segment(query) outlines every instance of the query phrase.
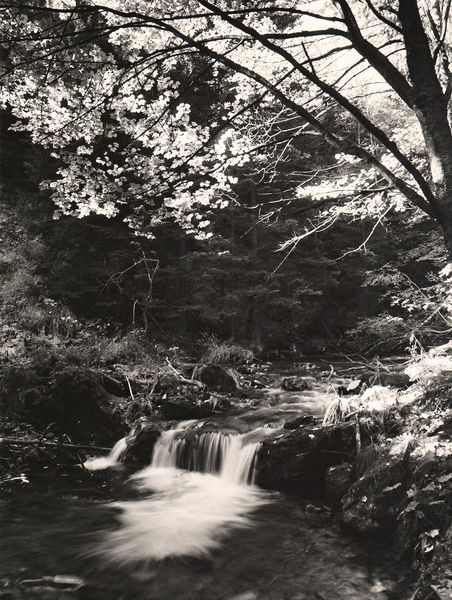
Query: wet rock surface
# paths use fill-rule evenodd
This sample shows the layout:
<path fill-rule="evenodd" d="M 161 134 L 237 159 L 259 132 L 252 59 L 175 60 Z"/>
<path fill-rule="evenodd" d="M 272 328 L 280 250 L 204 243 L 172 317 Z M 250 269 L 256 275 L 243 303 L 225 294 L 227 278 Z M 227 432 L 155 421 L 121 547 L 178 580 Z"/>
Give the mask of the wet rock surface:
<path fill-rule="evenodd" d="M 351 456 L 355 449 L 356 436 L 354 423 L 342 423 L 337 425 L 324 427 L 320 426 L 308 426 L 279 435 L 276 439 L 268 440 L 263 442 L 258 454 L 258 469 L 256 481 L 261 486 L 273 489 L 296 491 L 303 493 L 310 493 L 323 489 L 325 473 L 329 467 L 339 464 Z"/>
<path fill-rule="evenodd" d="M 284 423 L 284 429 L 292 430 L 309 425 L 313 425 L 316 421 L 316 418 L 312 415 L 305 415 Z"/>
<path fill-rule="evenodd" d="M 393 387 L 399 389 L 407 389 L 412 383 L 410 380 L 409 376 L 404 373 L 394 372 L 384 372 L 372 373 L 366 375 L 361 378 L 362 385 L 365 384 L 369 387 L 376 385 L 387 387 Z"/>
<path fill-rule="evenodd" d="M 132 430 L 127 438 L 127 447 L 121 461 L 125 464 L 133 466 L 144 466 L 150 464 L 153 448 L 164 427 L 161 423 L 150 421 L 140 420 Z"/>
<path fill-rule="evenodd" d="M 312 389 L 312 386 L 305 378 L 297 376 L 289 376 L 291 377 L 286 377 L 282 379 L 281 384 L 281 388 L 285 391 L 293 392 L 302 391 L 306 391 Z"/>
<path fill-rule="evenodd" d="M 178 420 L 195 419 L 200 419 L 209 417 L 216 413 L 222 412 L 231 406 L 229 399 L 219 396 L 196 390 L 184 390 L 161 400 L 161 409 L 165 418 Z"/>

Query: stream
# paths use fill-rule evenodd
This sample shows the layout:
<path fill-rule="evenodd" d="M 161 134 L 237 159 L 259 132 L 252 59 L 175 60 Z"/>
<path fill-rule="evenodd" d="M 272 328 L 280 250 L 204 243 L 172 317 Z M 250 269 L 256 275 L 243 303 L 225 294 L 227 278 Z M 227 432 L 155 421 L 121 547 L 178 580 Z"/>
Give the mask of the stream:
<path fill-rule="evenodd" d="M 119 461 L 126 444 L 121 439 L 108 457 L 93 457 L 85 463 L 89 472 L 80 469 L 50 471 L 45 469 L 29 475 L 29 483 L 21 480 L 1 502 L 0 579 L 0 599 L 87 600 L 376 600 L 409 598 L 409 574 L 388 555 L 384 542 L 357 541 L 339 532 L 334 526 L 327 511 L 286 495 L 261 489 L 254 484 L 256 453 L 262 440 L 292 418 L 308 413 L 322 415 L 333 395 L 333 382 L 313 378 L 310 392 L 284 392 L 276 386 L 256 393 L 256 399 L 238 401 L 234 415 L 214 418 L 215 430 L 203 430 L 206 421 L 185 421 L 162 433 L 156 444 L 148 467 L 132 474 Z"/>

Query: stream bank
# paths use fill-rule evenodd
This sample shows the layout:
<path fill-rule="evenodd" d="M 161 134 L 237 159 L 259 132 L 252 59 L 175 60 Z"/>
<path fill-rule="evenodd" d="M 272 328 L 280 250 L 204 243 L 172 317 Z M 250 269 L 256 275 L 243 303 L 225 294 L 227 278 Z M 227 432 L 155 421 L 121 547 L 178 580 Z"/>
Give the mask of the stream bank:
<path fill-rule="evenodd" d="M 256 480 L 261 487 L 289 493 L 289 497 L 278 495 L 278 507 L 282 498 L 304 513 L 306 507 L 317 506 L 314 512 L 329 532 L 331 519 L 344 530 L 343 534 L 335 533 L 334 544 L 340 539 L 359 547 L 391 541 L 391 553 L 409 579 L 409 564 L 421 575 L 414 594 L 417 599 L 437 596 L 442 600 L 441 590 L 447 589 L 448 575 L 444 568 L 449 540 L 451 489 L 448 417 L 452 392 L 452 380 L 447 372 L 406 387 L 407 379 L 400 376 L 400 365 L 392 378 L 387 367 L 380 371 L 358 368 L 346 377 L 332 377 L 330 368 L 324 364 L 291 367 L 276 374 L 270 369 L 244 368 L 242 373 L 223 371 L 237 382 L 235 391 L 222 392 L 214 382 L 211 389 L 193 384 L 189 371 L 177 370 L 178 378 L 171 369 L 161 369 L 152 380 L 144 383 L 141 392 L 137 381 L 111 372 L 106 376 L 94 373 L 88 379 L 93 384 L 79 385 L 86 379 L 74 378 L 78 384 L 64 391 L 70 405 L 76 394 L 93 389 L 93 405 L 111 410 L 120 425 L 116 431 L 116 439 L 125 433 L 131 423 L 135 423 L 127 439 L 127 449 L 121 458 L 125 471 L 79 472 L 77 480 L 85 485 L 107 487 L 111 494 L 106 501 L 124 494 L 137 495 L 129 485 L 123 487 L 127 471 L 149 465 L 154 447 L 164 431 L 171 432 L 184 417 L 191 416 L 198 422 L 181 436 L 186 448 L 174 465 L 199 471 L 207 470 L 187 461 L 194 448 L 207 447 L 206 440 L 230 438 L 267 425 L 265 435 L 258 438 Z M 85 441 L 78 437 L 80 428 L 71 431 L 71 448 L 60 422 L 60 432 L 41 434 L 41 443 L 51 463 L 83 463 L 88 453 L 81 442 L 94 446 L 96 434 L 88 428 Z M 40 452 L 39 460 L 24 467 L 8 485 L 8 494 L 16 499 L 29 484 L 39 492 L 35 472 L 49 466 Z M 383 586 L 382 598 L 408 597 L 400 588 L 394 596 L 394 582 Z M 129 418 L 131 403 L 146 409 L 137 421 Z M 171 401 L 171 413 L 165 412 L 165 400 Z M 360 595 L 348 597 L 365 598 L 369 591 L 360 590 Z M 142 400 L 150 391 L 153 398 L 146 403 Z M 327 424 L 321 421 L 328 406 Z M 390 381 L 399 387 L 380 385 Z M 269 508 L 256 508 L 258 515 Z M 71 493 L 78 495 L 78 483 Z M 348 534 L 358 536 L 354 543 Z M 91 453 L 100 454 L 93 447 Z"/>

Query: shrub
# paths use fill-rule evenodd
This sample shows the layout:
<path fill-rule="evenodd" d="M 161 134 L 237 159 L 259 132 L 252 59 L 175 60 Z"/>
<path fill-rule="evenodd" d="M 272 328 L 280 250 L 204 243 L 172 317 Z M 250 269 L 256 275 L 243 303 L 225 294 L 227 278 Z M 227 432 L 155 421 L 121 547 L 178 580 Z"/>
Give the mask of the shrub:
<path fill-rule="evenodd" d="M 323 425 L 334 425 L 343 421 L 353 412 L 356 410 L 356 405 L 357 401 L 356 397 L 346 398 L 339 396 L 337 396 L 328 406 L 325 413 L 323 421 Z"/>
<path fill-rule="evenodd" d="M 48 313 L 37 305 L 25 305 L 18 313 L 17 319 L 22 328 L 28 331 L 36 333 L 45 330 L 49 320 L 49 316 Z"/>
<path fill-rule="evenodd" d="M 380 386 L 374 386 L 365 390 L 361 396 L 352 396 L 345 398 L 341 396 L 337 396 L 328 406 L 324 416 L 323 425 L 333 425 L 347 419 L 350 415 L 355 414 L 360 417 L 371 416 L 381 423 L 383 427 L 388 414 L 398 401 L 398 391 L 391 388 Z"/>
<path fill-rule="evenodd" d="M 93 332 L 87 333 L 82 337 L 76 339 L 75 343 L 79 352 L 84 354 L 86 358 L 85 364 L 104 365 L 118 363 L 134 363 L 147 362 L 155 358 L 158 353 L 151 341 L 144 334 L 143 330 L 133 330 L 121 336 L 110 337 L 102 332 Z"/>
<path fill-rule="evenodd" d="M 353 329 L 347 331 L 346 335 L 352 347 L 357 348 L 364 352 L 381 353 L 388 353 L 405 348 L 408 343 L 411 331 L 404 319 L 386 314 L 382 314 L 360 320 L 357 326 Z"/>
<path fill-rule="evenodd" d="M 17 304 L 19 300 L 34 298 L 39 294 L 40 286 L 40 282 L 39 277 L 35 275 L 26 267 L 20 267 L 11 274 L 2 285 L 1 294 L 1 298 L 4 304 Z"/>

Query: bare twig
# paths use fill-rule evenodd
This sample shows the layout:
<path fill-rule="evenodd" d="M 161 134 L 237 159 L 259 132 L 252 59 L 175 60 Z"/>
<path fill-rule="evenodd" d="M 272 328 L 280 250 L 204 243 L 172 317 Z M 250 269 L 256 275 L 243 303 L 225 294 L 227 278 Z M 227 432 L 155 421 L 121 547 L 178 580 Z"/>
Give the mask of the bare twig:
<path fill-rule="evenodd" d="M 183 383 L 187 385 L 191 385 L 196 387 L 200 389 L 204 389 L 204 385 L 202 382 L 195 380 L 186 378 L 177 371 L 170 362 L 168 358 L 166 358 L 165 361 L 169 367 L 172 373 Z"/>

